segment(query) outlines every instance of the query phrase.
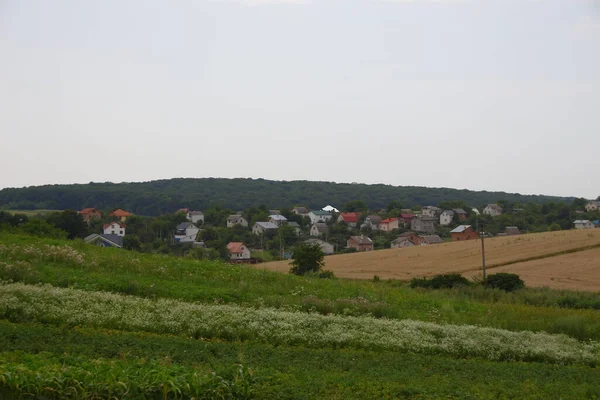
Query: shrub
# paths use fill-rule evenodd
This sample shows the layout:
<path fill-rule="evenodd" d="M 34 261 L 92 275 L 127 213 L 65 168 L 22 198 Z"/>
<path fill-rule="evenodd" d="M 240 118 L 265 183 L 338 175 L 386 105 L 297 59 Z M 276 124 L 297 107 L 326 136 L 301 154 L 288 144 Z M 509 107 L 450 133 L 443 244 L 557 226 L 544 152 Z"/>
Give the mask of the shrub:
<path fill-rule="evenodd" d="M 325 255 L 320 246 L 316 244 L 303 244 L 296 247 L 293 253 L 290 272 L 297 275 L 304 275 L 308 272 L 313 272 L 317 273 L 320 272 L 325 263 L 324 262 L 324 257 Z"/>
<path fill-rule="evenodd" d="M 426 288 L 433 289 L 452 288 L 462 286 L 470 286 L 470 281 L 459 274 L 446 274 L 444 275 L 437 275 L 430 279 L 424 278 L 413 278 L 410 284 L 411 288 L 421 287 Z"/>
<path fill-rule="evenodd" d="M 329 270 L 323 270 L 325 271 L 321 271 L 318 276 L 322 279 L 335 279 L 335 275 L 334 275 L 333 271 Z"/>
<path fill-rule="evenodd" d="M 487 287 L 499 289 L 508 292 L 516 291 L 524 287 L 524 283 L 518 275 L 509 273 L 496 273 L 498 274 L 489 275 L 486 280 L 485 284 Z"/>

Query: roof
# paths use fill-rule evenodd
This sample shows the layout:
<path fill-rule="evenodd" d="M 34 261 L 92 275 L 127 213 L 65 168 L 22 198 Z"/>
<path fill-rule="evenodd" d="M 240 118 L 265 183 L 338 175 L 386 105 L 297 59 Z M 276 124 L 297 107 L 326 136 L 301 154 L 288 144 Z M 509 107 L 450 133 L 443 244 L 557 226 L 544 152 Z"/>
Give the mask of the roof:
<path fill-rule="evenodd" d="M 285 216 L 277 214 L 273 214 L 268 217 L 271 219 L 277 221 L 287 221 L 287 218 Z"/>
<path fill-rule="evenodd" d="M 236 220 L 242 218 L 243 218 L 243 216 L 239 214 L 232 214 L 234 215 L 230 215 L 227 219 L 229 221 Z"/>
<path fill-rule="evenodd" d="M 118 235 L 108 234 L 92 234 L 88 236 L 83 240 L 87 243 L 89 243 L 96 240 L 100 240 L 106 242 L 107 242 L 118 247 L 122 247 L 123 245 L 123 241 L 122 237 Z"/>
<path fill-rule="evenodd" d="M 381 221 L 381 223 L 389 223 L 399 220 L 399 218 L 388 218 L 386 219 Z"/>
<path fill-rule="evenodd" d="M 434 244 L 443 243 L 443 239 L 441 239 L 441 237 L 437 235 L 422 235 L 419 237 L 423 240 L 428 244 Z"/>
<path fill-rule="evenodd" d="M 441 211 L 441 209 L 437 207 L 433 206 L 426 206 L 422 208 L 424 209 L 428 209 L 436 211 Z"/>
<path fill-rule="evenodd" d="M 244 244 L 243 242 L 231 242 L 227 244 L 227 249 L 228 249 L 230 253 L 243 253 L 244 250 L 241 248 L 245 245 Z"/>
<path fill-rule="evenodd" d="M 126 225 L 119 222 L 113 221 L 113 222 L 106 224 L 104 224 L 104 229 L 105 229 L 114 224 L 116 224 L 123 228 L 126 228 Z"/>
<path fill-rule="evenodd" d="M 315 215 L 320 216 L 331 215 L 329 211 L 319 210 L 315 210 L 310 212 L 314 214 Z"/>
<path fill-rule="evenodd" d="M 191 210 L 190 215 L 203 215 L 203 212 L 201 211 L 192 211 Z"/>
<path fill-rule="evenodd" d="M 121 209 L 116 209 L 118 210 L 114 210 L 110 215 L 112 216 L 123 217 L 127 217 L 132 215 L 131 213 Z"/>
<path fill-rule="evenodd" d="M 268 210 L 269 214 L 274 215 L 280 215 L 281 213 L 281 211 L 276 209 L 270 209 L 272 210 Z"/>
<path fill-rule="evenodd" d="M 454 215 L 455 212 L 452 210 L 444 210 L 443 213 L 448 213 L 446 214 Z"/>
<path fill-rule="evenodd" d="M 432 217 L 424 215 L 417 215 L 415 216 L 418 220 L 425 221 L 437 221 L 437 218 Z"/>
<path fill-rule="evenodd" d="M 397 244 L 398 244 L 402 242 L 410 241 L 408 237 L 404 236 L 399 236 L 390 243 Z"/>
<path fill-rule="evenodd" d="M 362 245 L 366 245 L 371 244 L 373 243 L 371 239 L 369 237 L 365 236 L 352 236 L 348 239 L 353 241 L 357 244 Z"/>
<path fill-rule="evenodd" d="M 176 213 L 187 213 L 191 210 L 188 208 L 182 208 L 178 210 L 177 209 Z"/>
<path fill-rule="evenodd" d="M 293 221 L 288 221 L 286 225 L 292 227 L 296 228 L 300 228 L 300 226 L 297 222 Z"/>
<path fill-rule="evenodd" d="M 454 229 L 449 232 L 451 233 L 461 233 L 471 228 L 471 225 L 460 225 Z"/>
<path fill-rule="evenodd" d="M 330 205 L 328 205 L 324 207 L 323 206 L 322 210 L 330 212 L 333 211 L 337 213 L 338 212 L 340 211 L 336 208 Z"/>
<path fill-rule="evenodd" d="M 453 209 L 454 212 L 458 214 L 467 214 L 467 213 L 464 209 L 460 208 L 456 209 Z"/>
<path fill-rule="evenodd" d="M 97 212 L 99 211 L 95 208 L 86 208 L 78 212 L 81 214 L 87 214 L 93 212 Z"/>
<path fill-rule="evenodd" d="M 311 238 L 304 241 L 304 243 L 309 244 L 324 244 L 331 245 L 331 244 L 320 239 L 315 238 Z"/>
<path fill-rule="evenodd" d="M 411 231 L 406 231 L 408 232 L 405 232 L 399 235 L 399 237 L 407 237 L 411 236 L 416 235 L 416 233 Z"/>
<path fill-rule="evenodd" d="M 255 225 L 259 225 L 261 227 L 265 229 L 278 229 L 278 226 L 275 224 L 271 222 L 256 222 Z"/>
<path fill-rule="evenodd" d="M 352 212 L 348 212 L 344 213 L 341 213 L 340 215 L 345 223 L 357 223 L 360 215 L 360 213 Z"/>
<path fill-rule="evenodd" d="M 185 230 L 189 228 L 198 229 L 198 227 L 194 224 L 190 222 L 181 222 L 176 228 L 176 230 Z"/>
<path fill-rule="evenodd" d="M 402 219 L 411 219 L 417 216 L 415 215 L 417 214 L 407 213 L 404 213 L 400 214 L 400 216 Z"/>
<path fill-rule="evenodd" d="M 502 207 L 497 204 L 488 204 L 488 206 L 486 206 L 492 209 L 498 210 L 502 210 Z"/>
<path fill-rule="evenodd" d="M 588 220 L 576 220 L 575 219 L 574 224 L 584 224 L 589 223 L 592 221 Z"/>
<path fill-rule="evenodd" d="M 328 231 L 328 227 L 327 224 L 323 223 L 316 223 L 312 226 L 315 226 L 319 232 L 323 233 Z M 312 230 L 312 227 L 311 228 Z"/>
<path fill-rule="evenodd" d="M 515 226 L 509 226 L 505 227 L 505 233 L 510 234 L 519 234 L 520 232 L 519 228 Z"/>
<path fill-rule="evenodd" d="M 369 215 L 367 218 L 371 223 L 378 224 L 381 222 L 382 218 L 381 216 L 377 215 Z"/>
<path fill-rule="evenodd" d="M 299 214 L 308 214 L 309 212 L 308 208 L 304 207 L 294 207 L 293 210 L 297 210 L 295 211 Z"/>

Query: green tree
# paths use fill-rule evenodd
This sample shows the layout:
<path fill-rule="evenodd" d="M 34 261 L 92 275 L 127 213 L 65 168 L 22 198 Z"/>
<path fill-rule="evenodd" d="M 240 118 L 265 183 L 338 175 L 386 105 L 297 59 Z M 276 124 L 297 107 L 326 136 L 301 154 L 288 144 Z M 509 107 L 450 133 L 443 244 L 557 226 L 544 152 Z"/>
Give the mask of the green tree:
<path fill-rule="evenodd" d="M 46 220 L 57 228 L 66 232 L 69 239 L 82 238 L 86 236 L 88 232 L 88 227 L 80 214 L 72 210 L 68 210 L 61 212 L 55 212 L 50 214 Z"/>
<path fill-rule="evenodd" d="M 139 251 L 141 250 L 141 243 L 137 236 L 133 235 L 130 234 L 123 237 L 123 247 L 128 250 Z"/>
<path fill-rule="evenodd" d="M 364 212 L 368 210 L 368 206 L 364 201 L 360 200 L 353 200 L 348 202 L 344 204 L 343 210 L 347 212 Z"/>
<path fill-rule="evenodd" d="M 325 255 L 320 246 L 316 244 L 301 244 L 295 248 L 292 258 L 290 273 L 298 275 L 304 275 L 309 272 L 320 272 L 325 265 L 324 258 Z"/>

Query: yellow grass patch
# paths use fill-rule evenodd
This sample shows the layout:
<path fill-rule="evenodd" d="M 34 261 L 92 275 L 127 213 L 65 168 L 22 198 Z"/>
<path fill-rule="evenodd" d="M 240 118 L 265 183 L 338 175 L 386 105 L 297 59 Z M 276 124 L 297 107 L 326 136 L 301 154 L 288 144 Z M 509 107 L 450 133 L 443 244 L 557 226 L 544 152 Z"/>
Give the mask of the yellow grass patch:
<path fill-rule="evenodd" d="M 333 271 L 340 278 L 372 279 L 375 274 L 384 279 L 397 279 L 408 280 L 413 278 L 455 272 L 463 273 L 470 272 L 475 273 L 481 269 L 481 242 L 476 240 L 397 249 L 389 249 L 371 252 L 326 256 L 326 269 Z M 567 231 L 552 232 L 485 239 L 487 267 L 509 263 L 589 246 L 600 245 L 600 230 L 571 230 Z M 263 264 L 259 267 L 286 273 L 289 269 L 289 262 L 283 261 Z M 534 264 L 543 267 L 551 259 L 543 259 Z M 577 253 L 562 256 L 566 259 L 577 259 Z M 595 273 L 600 277 L 600 264 Z M 489 272 L 502 271 L 498 267 Z M 514 266 L 506 266 L 508 271 Z M 591 274 L 594 269 L 589 266 Z M 559 278 L 558 270 L 555 278 Z"/>

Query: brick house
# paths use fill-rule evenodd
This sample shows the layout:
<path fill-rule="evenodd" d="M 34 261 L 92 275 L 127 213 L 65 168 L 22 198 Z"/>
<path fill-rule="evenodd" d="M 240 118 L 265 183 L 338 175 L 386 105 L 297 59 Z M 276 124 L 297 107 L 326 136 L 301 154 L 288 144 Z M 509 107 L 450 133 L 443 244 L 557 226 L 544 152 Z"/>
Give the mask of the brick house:
<path fill-rule="evenodd" d="M 353 212 L 342 212 L 338 217 L 337 222 L 340 223 L 344 223 L 349 226 L 353 228 L 357 226 L 359 220 L 360 214 L 361 213 Z"/>
<path fill-rule="evenodd" d="M 351 236 L 347 241 L 347 248 L 353 248 L 360 252 L 369 251 L 373 251 L 374 249 L 373 241 L 369 237 L 363 236 Z"/>
<path fill-rule="evenodd" d="M 461 225 L 456 228 L 450 232 L 452 237 L 452 241 L 456 241 L 473 240 L 478 239 L 478 235 L 476 231 L 474 231 L 470 225 Z"/>
<path fill-rule="evenodd" d="M 82 217 L 84 221 L 89 223 L 93 220 L 102 218 L 102 214 L 101 211 L 95 208 L 86 208 L 78 212 Z"/>
<path fill-rule="evenodd" d="M 419 215 L 411 220 L 411 230 L 422 233 L 435 233 L 436 229 L 435 224 L 437 222 L 437 218 Z"/>
<path fill-rule="evenodd" d="M 385 219 L 380 222 L 380 230 L 384 232 L 389 232 L 393 230 L 394 229 L 399 229 L 399 218 L 387 218 L 389 219 Z"/>

